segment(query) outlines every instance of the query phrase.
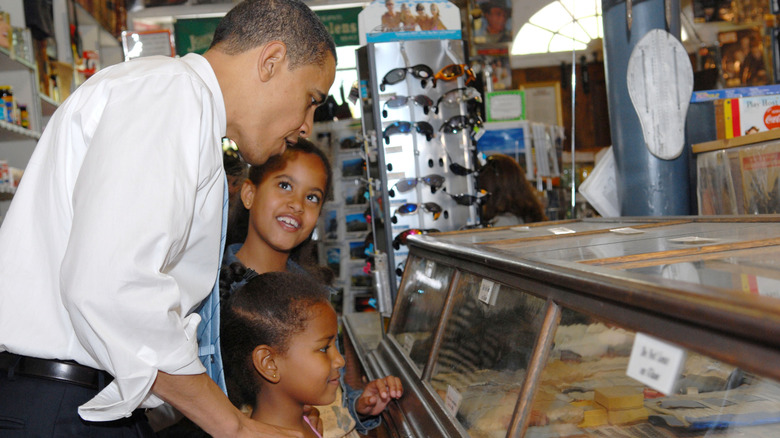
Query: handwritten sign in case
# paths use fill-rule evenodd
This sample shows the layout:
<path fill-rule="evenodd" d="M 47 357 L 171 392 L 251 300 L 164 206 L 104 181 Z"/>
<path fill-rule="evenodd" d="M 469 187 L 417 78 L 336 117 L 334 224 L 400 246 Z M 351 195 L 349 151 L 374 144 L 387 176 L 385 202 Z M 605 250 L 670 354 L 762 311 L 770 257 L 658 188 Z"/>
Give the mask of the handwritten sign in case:
<path fill-rule="evenodd" d="M 628 376 L 664 394 L 669 394 L 673 393 L 685 359 L 685 351 L 681 348 L 648 336 L 642 333 L 637 333 L 633 345 L 627 371 Z"/>

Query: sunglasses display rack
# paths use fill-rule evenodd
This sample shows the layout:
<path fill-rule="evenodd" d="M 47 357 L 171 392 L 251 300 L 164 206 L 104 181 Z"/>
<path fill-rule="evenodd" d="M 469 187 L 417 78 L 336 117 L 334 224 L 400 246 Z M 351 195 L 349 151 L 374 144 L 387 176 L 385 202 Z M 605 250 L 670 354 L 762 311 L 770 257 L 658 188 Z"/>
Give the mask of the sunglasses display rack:
<path fill-rule="evenodd" d="M 472 87 L 475 78 L 466 61 L 463 40 L 417 40 L 394 42 L 372 43 L 358 50 L 358 70 L 362 85 L 363 119 L 363 134 L 376 149 L 378 173 L 372 176 L 378 180 L 373 196 L 381 207 L 381 227 L 375 230 L 376 250 L 386 254 L 390 290 L 394 299 L 397 285 L 400 281 L 408 251 L 405 240 L 409 235 L 434 231 L 448 231 L 462 229 L 479 223 L 479 204 L 482 198 L 475 188 L 476 150 L 475 129 L 482 125 L 480 114 L 468 111 L 468 101 L 481 100 L 481 93 Z"/>
<path fill-rule="evenodd" d="M 315 123 L 311 139 L 328 155 L 333 173 L 333 197 L 325 201 L 317 228 L 319 261 L 333 271 L 336 277 L 334 285 L 341 295 L 333 298 L 335 308 L 343 314 L 375 309 L 372 300 L 375 295 L 370 272 L 365 269 L 367 256 L 368 238 L 371 231 L 370 218 L 368 181 L 366 177 L 366 163 L 360 121 L 348 119 Z"/>

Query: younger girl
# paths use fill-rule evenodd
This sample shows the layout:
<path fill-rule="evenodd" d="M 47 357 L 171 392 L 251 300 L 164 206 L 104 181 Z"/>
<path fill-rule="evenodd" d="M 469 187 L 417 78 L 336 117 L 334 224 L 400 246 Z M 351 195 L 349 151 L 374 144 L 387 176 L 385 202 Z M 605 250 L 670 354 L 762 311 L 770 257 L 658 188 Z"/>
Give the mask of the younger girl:
<path fill-rule="evenodd" d="M 273 425 L 302 432 L 306 438 L 320 436 L 304 414 L 304 405 L 326 405 L 334 402 L 340 383 L 340 369 L 346 364 L 335 344 L 338 331 L 337 316 L 329 302 L 329 294 L 325 288 L 307 275 L 284 272 L 269 272 L 255 277 L 225 300 L 222 310 L 222 350 L 227 374 L 232 375 L 237 388 L 232 396 L 253 405 L 252 418 Z M 391 399 L 400 397 L 402 393 L 400 380 L 395 377 L 386 377 L 369 383 L 358 400 L 358 409 L 366 415 L 378 415 Z"/>

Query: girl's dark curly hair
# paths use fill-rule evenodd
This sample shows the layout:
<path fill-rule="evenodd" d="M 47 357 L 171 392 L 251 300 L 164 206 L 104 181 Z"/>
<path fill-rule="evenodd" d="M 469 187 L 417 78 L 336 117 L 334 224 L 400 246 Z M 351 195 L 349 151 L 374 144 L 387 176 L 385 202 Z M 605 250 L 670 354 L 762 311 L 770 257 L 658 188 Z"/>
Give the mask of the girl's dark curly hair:
<path fill-rule="evenodd" d="M 307 275 L 284 272 L 269 272 L 253 278 L 221 303 L 221 346 L 225 370 L 226 381 L 229 382 L 228 393 L 233 404 L 239 407 L 246 404 L 254 404 L 257 394 L 260 390 L 262 381 L 255 370 L 252 360 L 252 354 L 257 345 L 268 345 L 283 353 L 287 350 L 290 338 L 305 329 L 307 321 L 312 317 L 311 308 L 314 304 L 321 303 L 329 304 L 329 293 L 323 286 Z"/>

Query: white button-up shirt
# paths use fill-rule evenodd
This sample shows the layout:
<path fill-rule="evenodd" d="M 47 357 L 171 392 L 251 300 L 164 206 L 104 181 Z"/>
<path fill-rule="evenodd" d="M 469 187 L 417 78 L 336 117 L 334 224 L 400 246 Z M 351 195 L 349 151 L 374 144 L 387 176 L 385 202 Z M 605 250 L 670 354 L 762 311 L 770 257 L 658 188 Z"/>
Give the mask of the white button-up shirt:
<path fill-rule="evenodd" d="M 116 379 L 90 401 L 80 407 L 79 414 L 86 420 L 105 421 L 129 416 L 136 407 L 154 407 L 162 402 L 149 392 L 158 370 L 173 374 L 198 374 L 205 371 L 197 356 L 196 328 L 201 318 L 191 311 L 208 295 L 217 277 L 224 185 L 221 140 L 227 128 L 223 97 L 215 74 L 204 57 L 192 54 L 179 59 L 160 57 L 142 58 L 106 68 L 80 86 L 53 115 L 31 158 L 0 230 L 0 350 L 39 358 L 73 360 L 84 365 L 108 371 Z"/>

